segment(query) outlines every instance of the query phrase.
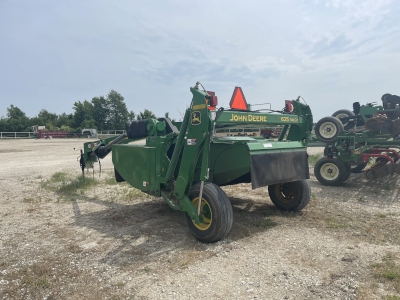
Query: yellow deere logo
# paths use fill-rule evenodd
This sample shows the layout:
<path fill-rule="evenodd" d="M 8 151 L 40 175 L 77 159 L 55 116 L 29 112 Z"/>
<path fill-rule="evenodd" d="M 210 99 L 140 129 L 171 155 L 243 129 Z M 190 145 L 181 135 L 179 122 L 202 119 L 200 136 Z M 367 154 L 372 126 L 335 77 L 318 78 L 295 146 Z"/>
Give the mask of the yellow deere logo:
<path fill-rule="evenodd" d="M 197 125 L 201 124 L 201 115 L 199 111 L 194 111 L 193 113 L 192 111 L 191 120 L 191 124 L 193 125 Z"/>

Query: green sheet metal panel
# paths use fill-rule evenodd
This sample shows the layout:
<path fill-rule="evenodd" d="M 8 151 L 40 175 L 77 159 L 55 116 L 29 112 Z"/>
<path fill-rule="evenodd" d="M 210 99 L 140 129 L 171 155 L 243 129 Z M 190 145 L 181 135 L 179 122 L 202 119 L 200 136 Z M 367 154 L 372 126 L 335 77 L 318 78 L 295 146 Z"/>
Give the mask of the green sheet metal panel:
<path fill-rule="evenodd" d="M 309 178 L 307 156 L 306 148 L 303 142 L 294 141 L 276 142 L 277 141 L 255 139 L 250 137 L 224 137 L 222 138 L 216 138 L 211 145 L 210 164 L 210 180 L 218 185 L 223 185 L 230 184 L 238 180 L 244 182 L 251 179 L 250 173 L 252 173 L 253 188 L 275 183 L 290 181 Z M 276 160 L 275 155 L 282 156 L 283 160 Z M 257 159 L 257 163 L 252 161 Z"/>
<path fill-rule="evenodd" d="M 156 160 L 156 147 L 148 147 L 140 145 L 113 145 L 112 158 L 114 166 L 120 175 L 131 185 L 136 188 L 146 192 L 157 190 L 156 181 L 156 170 L 155 166 Z"/>
<path fill-rule="evenodd" d="M 238 142 L 234 143 L 211 143 L 210 160 L 210 180 L 214 183 L 218 185 L 224 185 L 229 183 L 240 177 L 249 173 L 250 171 L 251 162 L 248 148 L 245 142 Z"/>

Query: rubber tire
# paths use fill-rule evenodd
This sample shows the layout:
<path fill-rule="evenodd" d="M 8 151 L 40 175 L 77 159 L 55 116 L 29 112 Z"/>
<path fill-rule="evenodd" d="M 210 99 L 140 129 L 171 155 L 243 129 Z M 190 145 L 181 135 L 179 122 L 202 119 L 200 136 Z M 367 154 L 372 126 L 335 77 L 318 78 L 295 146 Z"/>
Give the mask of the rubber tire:
<path fill-rule="evenodd" d="M 315 128 L 315 133 L 319 141 L 326 143 L 332 143 L 336 141 L 340 133 L 344 131 L 344 127 L 340 120 L 335 117 L 329 116 L 321 119 L 316 123 Z M 331 123 L 335 126 L 336 132 L 334 135 L 329 138 L 323 136 L 320 132 L 321 126 L 322 126 L 327 123 Z"/>
<path fill-rule="evenodd" d="M 299 211 L 306 207 L 309 202 L 311 194 L 310 184 L 309 186 L 308 180 L 304 179 L 303 180 L 291 182 L 276 184 L 268 186 L 269 197 L 276 207 L 282 210 L 289 211 Z M 289 202 L 285 202 L 279 199 L 279 196 L 277 195 L 277 191 L 281 190 L 281 196 L 287 197 L 283 194 L 282 189 L 288 187 L 288 185 L 290 189 L 295 189 L 295 193 L 294 198 Z"/>
<path fill-rule="evenodd" d="M 314 170 L 314 174 L 319 182 L 324 185 L 331 186 L 335 186 L 339 185 L 345 181 L 348 177 L 348 171 L 344 163 L 337 159 L 336 158 L 330 159 L 326 157 L 322 157 L 315 165 Z M 331 163 L 335 165 L 338 171 L 338 175 L 335 179 L 329 180 L 325 178 L 321 175 L 321 169 L 326 163 Z"/>
<path fill-rule="evenodd" d="M 367 166 L 367 162 L 363 162 L 363 163 L 357 165 L 351 168 L 351 173 L 361 173 L 363 169 Z"/>
<path fill-rule="evenodd" d="M 202 230 L 196 227 L 193 221 L 187 213 L 185 213 L 186 220 L 189 228 L 194 237 L 200 241 L 208 243 L 216 242 L 222 239 L 230 232 L 233 221 L 233 211 L 231 203 L 225 192 L 218 186 L 209 182 L 205 182 L 203 190 L 202 198 L 207 201 L 211 209 L 212 214 L 211 225 L 208 229 Z M 192 187 L 188 198 L 192 200 L 199 197 L 200 189 L 200 184 L 197 184 Z"/>
<path fill-rule="evenodd" d="M 343 182 L 347 180 L 350 176 L 352 172 L 351 171 L 351 165 L 348 163 L 344 163 L 345 169 L 346 167 L 346 171 L 347 173 L 345 177 L 344 175 L 344 179 Z"/>
<path fill-rule="evenodd" d="M 337 111 L 332 114 L 333 117 L 337 117 L 339 115 L 346 115 L 348 117 L 355 116 L 355 114 L 351 111 L 346 109 L 342 109 Z M 342 121 L 342 123 L 344 126 L 344 130 L 348 130 L 354 127 L 355 125 L 354 121 L 348 121 L 345 125 Z"/>
<path fill-rule="evenodd" d="M 124 182 L 125 180 L 119 173 L 114 166 L 114 173 L 116 182 Z"/>

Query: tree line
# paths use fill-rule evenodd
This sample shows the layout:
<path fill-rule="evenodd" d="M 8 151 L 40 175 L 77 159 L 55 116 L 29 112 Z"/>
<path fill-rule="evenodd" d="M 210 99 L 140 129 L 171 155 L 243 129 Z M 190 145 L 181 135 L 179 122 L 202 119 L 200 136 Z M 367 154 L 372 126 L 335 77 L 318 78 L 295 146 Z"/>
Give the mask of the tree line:
<path fill-rule="evenodd" d="M 32 126 L 46 126 L 46 130 L 60 130 L 72 132 L 79 132 L 85 128 L 94 128 L 99 131 L 110 130 L 120 130 L 125 129 L 125 123 L 129 120 L 139 120 L 157 117 L 151 111 L 146 109 L 142 112 L 136 114 L 132 111 L 128 111 L 127 107 L 124 100 L 124 97 L 115 90 L 111 90 L 107 96 L 94 97 L 91 101 L 84 100 L 83 102 L 78 101 L 73 104 L 73 108 L 74 112 L 70 114 L 63 113 L 61 114 L 51 113 L 44 109 L 39 112 L 37 116 L 30 118 L 19 108 L 11 104 L 7 109 L 6 117 L 0 117 L 0 132 L 32 132 Z M 164 115 L 168 118 L 168 112 Z"/>

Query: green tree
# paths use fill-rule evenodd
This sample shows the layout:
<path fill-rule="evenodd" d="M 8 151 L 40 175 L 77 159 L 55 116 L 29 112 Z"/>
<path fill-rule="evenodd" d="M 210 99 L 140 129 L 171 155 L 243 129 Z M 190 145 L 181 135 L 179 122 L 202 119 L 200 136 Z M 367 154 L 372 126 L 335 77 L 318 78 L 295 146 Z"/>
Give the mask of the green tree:
<path fill-rule="evenodd" d="M 23 117 L 26 117 L 26 115 L 22 110 L 15 106 L 11 104 L 10 107 L 7 108 L 7 118 L 11 120 L 16 120 Z"/>
<path fill-rule="evenodd" d="M 47 129 L 56 129 L 53 127 L 57 127 L 57 124 L 58 118 L 57 114 L 48 112 L 46 109 L 43 109 L 39 112 L 38 117 L 38 118 L 42 120 L 42 124 L 44 124 L 45 125 Z"/>
<path fill-rule="evenodd" d="M 94 97 L 91 102 L 93 106 L 93 118 L 95 121 L 95 126 L 96 126 L 98 130 L 103 130 L 107 129 L 107 123 L 110 112 L 109 107 L 109 103 L 107 99 L 102 96 L 98 97 Z"/>
<path fill-rule="evenodd" d="M 157 118 L 154 113 L 146 109 L 145 108 L 144 112 L 139 112 L 139 114 L 137 116 L 137 120 L 138 120 L 153 119 L 151 118 L 155 119 Z"/>
<path fill-rule="evenodd" d="M 107 99 L 109 111 L 108 119 L 107 121 L 109 129 L 120 130 L 125 128 L 125 124 L 128 119 L 128 111 L 123 96 L 114 90 L 111 90 L 107 96 Z"/>
<path fill-rule="evenodd" d="M 57 127 L 58 127 L 63 130 L 67 130 L 70 131 L 74 130 L 72 128 L 74 124 L 73 123 L 73 114 L 69 114 L 63 113 L 59 115 L 58 114 L 57 123 Z"/>
<path fill-rule="evenodd" d="M 135 111 L 130 111 L 128 114 L 128 120 L 132 120 L 131 121 L 135 120 L 136 116 L 137 115 L 133 112 Z"/>
<path fill-rule="evenodd" d="M 93 107 L 92 103 L 86 100 L 82 102 L 79 101 L 74 103 L 74 104 L 73 108 L 75 112 L 74 111 L 73 123 L 75 128 L 79 130 L 85 128 L 85 125 L 89 123 L 94 125 L 95 121 L 92 114 L 93 112 Z"/>
<path fill-rule="evenodd" d="M 29 119 L 23 111 L 17 107 L 11 104 L 7 109 L 7 118 L 2 120 L 4 120 L 3 124 L 3 128 L 4 127 L 2 131 L 10 131 L 14 132 L 23 131 L 29 126 Z"/>

